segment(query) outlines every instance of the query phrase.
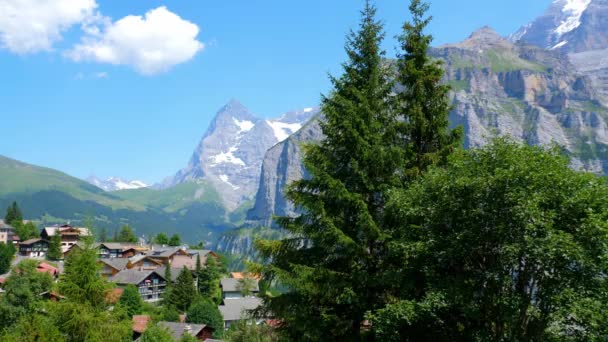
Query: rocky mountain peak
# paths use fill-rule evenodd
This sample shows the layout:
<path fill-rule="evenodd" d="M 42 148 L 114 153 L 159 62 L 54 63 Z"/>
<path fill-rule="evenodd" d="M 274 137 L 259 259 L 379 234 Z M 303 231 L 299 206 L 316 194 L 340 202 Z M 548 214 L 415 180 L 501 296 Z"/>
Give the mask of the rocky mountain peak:
<path fill-rule="evenodd" d="M 513 41 L 521 41 L 544 48 L 569 53 L 573 53 L 608 48 L 608 4 L 608 0 L 555 0 L 549 7 L 544 14 L 520 29 L 509 38 Z"/>
<path fill-rule="evenodd" d="M 485 26 L 475 31 L 465 40 L 459 43 L 455 44 L 446 45 L 445 47 L 454 47 L 463 49 L 474 50 L 480 50 L 484 49 L 497 48 L 508 49 L 512 48 L 513 44 L 499 34 L 492 28 L 488 26 Z"/>
<path fill-rule="evenodd" d="M 271 147 L 297 131 L 318 111 L 314 108 L 307 108 L 303 110 L 289 112 L 276 119 L 265 120 L 258 118 L 237 100 L 230 100 L 227 104 L 220 108 L 207 131 L 196 148 L 187 167 L 181 170 L 174 176 L 164 181 L 161 187 L 165 188 L 186 182 L 200 180 L 205 180 L 212 184 L 221 196 L 226 206 L 229 210 L 235 209 L 242 203 L 252 198 L 258 187 L 262 161 L 265 153 Z"/>

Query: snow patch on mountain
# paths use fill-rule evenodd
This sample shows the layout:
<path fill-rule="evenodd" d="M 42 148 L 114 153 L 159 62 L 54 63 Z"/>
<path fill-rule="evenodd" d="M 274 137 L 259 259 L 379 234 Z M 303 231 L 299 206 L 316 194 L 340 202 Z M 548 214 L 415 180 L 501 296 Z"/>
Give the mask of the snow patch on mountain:
<path fill-rule="evenodd" d="M 104 180 L 98 178 L 94 176 L 88 177 L 86 181 L 95 186 L 105 191 L 109 191 L 130 190 L 149 187 L 148 185 L 142 181 L 136 180 L 131 181 L 127 181 L 121 178 L 117 177 L 110 177 Z"/>
<path fill-rule="evenodd" d="M 220 180 L 225 183 L 231 186 L 234 190 L 238 190 L 239 188 L 239 187 L 233 184 L 229 181 L 229 177 L 226 175 L 223 174 L 219 176 Z"/>
<path fill-rule="evenodd" d="M 569 42 L 567 41 L 563 41 L 559 43 L 552 47 L 550 50 L 553 50 L 558 49 L 563 46 L 567 44 Z"/>
<path fill-rule="evenodd" d="M 562 10 L 562 11 L 566 17 L 562 20 L 560 25 L 555 29 L 555 33 L 560 37 L 565 34 L 577 28 L 581 25 L 581 17 L 584 12 L 588 7 L 592 0 L 566 0 L 566 3 Z M 561 2 L 563 0 L 558 0 L 554 2 Z"/>
<path fill-rule="evenodd" d="M 299 130 L 303 125 L 300 123 L 294 123 L 290 124 L 279 121 L 275 121 L 267 120 L 267 124 L 272 128 L 274 135 L 279 142 L 281 142 L 288 138 L 292 134 Z"/>
<path fill-rule="evenodd" d="M 211 166 L 215 166 L 219 164 L 227 163 L 242 166 L 247 166 L 242 159 L 235 157 L 233 153 L 239 149 L 235 146 L 229 148 L 228 152 L 222 152 L 216 155 L 210 157 L 209 159 L 212 163 Z"/>
<path fill-rule="evenodd" d="M 235 118 L 233 118 L 234 123 L 239 127 L 239 134 L 242 133 L 250 131 L 255 125 L 252 121 L 244 120 L 242 121 Z"/>

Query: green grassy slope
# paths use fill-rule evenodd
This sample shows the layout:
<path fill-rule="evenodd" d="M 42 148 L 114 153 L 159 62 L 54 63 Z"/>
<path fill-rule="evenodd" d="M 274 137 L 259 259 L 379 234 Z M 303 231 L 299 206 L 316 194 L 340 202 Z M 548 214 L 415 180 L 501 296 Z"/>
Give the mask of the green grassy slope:
<path fill-rule="evenodd" d="M 212 186 L 204 182 L 185 183 L 170 189 L 162 190 L 144 189 L 106 192 L 81 180 L 58 171 L 28 164 L 0 156 L 0 217 L 4 209 L 13 201 L 17 201 L 28 219 L 34 219 L 43 224 L 64 223 L 69 220 L 76 225 L 92 218 L 94 226 L 98 229 L 105 227 L 109 234 L 124 224 L 132 225 L 138 235 L 148 235 L 160 232 L 179 233 L 186 242 L 214 241 L 222 231 L 236 227 L 229 220 L 229 216 L 221 202 L 218 194 Z"/>

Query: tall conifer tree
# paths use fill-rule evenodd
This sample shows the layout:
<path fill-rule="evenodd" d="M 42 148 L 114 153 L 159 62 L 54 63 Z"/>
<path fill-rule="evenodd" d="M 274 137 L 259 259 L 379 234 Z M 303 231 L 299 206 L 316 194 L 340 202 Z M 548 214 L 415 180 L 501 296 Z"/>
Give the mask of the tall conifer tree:
<path fill-rule="evenodd" d="M 397 64 L 398 71 L 397 80 L 404 88 L 398 95 L 399 110 L 404 118 L 401 129 L 408 152 L 406 160 L 407 167 L 406 176 L 410 180 L 419 176 L 431 165 L 445 162 L 448 155 L 461 144 L 463 132 L 461 127 L 451 130 L 448 119 L 451 106 L 448 94 L 450 86 L 442 83 L 444 72 L 441 66 L 442 61 L 432 59 L 428 54 L 433 37 L 424 32 L 433 17 L 425 17 L 429 7 L 428 3 L 421 0 L 411 0 L 409 8 L 413 18 L 403 25 L 403 32 L 399 39 L 401 51 Z"/>
<path fill-rule="evenodd" d="M 347 39 L 346 49 L 348 61 L 343 64 L 344 74 L 338 78 L 331 78 L 334 89 L 322 102 L 323 121 L 321 125 L 325 138 L 320 144 L 306 146 L 304 162 L 312 178 L 291 183 L 287 196 L 305 213 L 296 218 L 279 218 L 281 226 L 292 233 L 292 237 L 279 241 L 258 241 L 256 244 L 262 255 L 269 258 L 272 263 L 263 270 L 264 277 L 287 286 L 289 290 L 277 296 L 265 296 L 264 309 L 282 320 L 284 332 L 291 338 L 302 340 L 317 340 L 321 336 L 333 340 L 359 340 L 366 312 L 382 306 L 385 295 L 382 284 L 382 265 L 385 252 L 385 235 L 382 229 L 382 216 L 388 190 L 400 183 L 399 167 L 403 165 L 404 149 L 399 146 L 396 115 L 392 107 L 390 69 L 380 45 L 384 37 L 382 24 L 375 19 L 376 8 L 367 0 L 358 32 L 351 32 Z"/>

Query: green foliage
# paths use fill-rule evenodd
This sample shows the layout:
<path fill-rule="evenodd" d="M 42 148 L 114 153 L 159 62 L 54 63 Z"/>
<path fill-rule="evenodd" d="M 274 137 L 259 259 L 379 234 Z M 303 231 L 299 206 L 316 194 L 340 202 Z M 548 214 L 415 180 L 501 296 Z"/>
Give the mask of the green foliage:
<path fill-rule="evenodd" d="M 184 333 L 180 339 L 179 338 L 179 342 L 195 342 L 200 341 L 195 337 L 193 336 L 188 333 Z"/>
<path fill-rule="evenodd" d="M 165 299 L 168 305 L 174 305 L 178 310 L 186 311 L 192 302 L 197 296 L 197 291 L 194 284 L 194 280 L 191 271 L 184 266 L 177 277 L 175 282 L 172 286 L 168 294 Z"/>
<path fill-rule="evenodd" d="M 411 179 L 419 176 L 431 165 L 444 162 L 449 154 L 460 146 L 463 134 L 462 126 L 454 130 L 449 129 L 449 123 L 448 118 L 451 106 L 448 96 L 449 86 L 441 83 L 444 73 L 441 60 L 435 60 L 428 56 L 428 52 L 433 36 L 423 33 L 430 22 L 431 18 L 425 17 L 430 5 L 420 0 L 412 0 L 409 8 L 413 18 L 403 25 L 403 33 L 399 38 L 402 51 L 397 63 L 398 67 L 397 81 L 404 87 L 404 91 L 398 94 L 398 108 L 405 118 L 402 123 L 400 130 L 405 141 L 407 150 L 406 159 L 406 177 Z"/>
<path fill-rule="evenodd" d="M 166 265 L 164 272 L 164 277 L 167 283 L 166 288 L 168 291 L 172 286 L 173 281 L 172 278 L 172 273 L 170 260 Z"/>
<path fill-rule="evenodd" d="M 242 320 L 234 323 L 232 323 L 228 331 L 224 333 L 223 340 L 227 342 L 276 342 L 281 341 L 277 333 L 270 327 L 266 325 L 257 325 L 255 321 Z"/>
<path fill-rule="evenodd" d="M 106 308 L 106 293 L 110 290 L 111 286 L 99 273 L 101 266 L 97 263 L 98 259 L 97 250 L 87 243 L 84 247 L 75 250 L 68 257 L 65 262 L 65 272 L 62 276 L 59 285 L 59 291 L 71 301 L 77 303 L 85 303 L 96 309 Z"/>
<path fill-rule="evenodd" d="M 105 227 L 102 227 L 98 238 L 98 242 L 108 242 L 108 240 L 107 231 Z"/>
<path fill-rule="evenodd" d="M 237 290 L 244 296 L 248 296 L 252 295 L 252 292 L 255 287 L 256 283 L 256 280 L 251 278 L 245 277 L 246 278 L 239 279 L 236 286 Z"/>
<path fill-rule="evenodd" d="M 169 332 L 168 328 L 162 327 L 158 325 L 153 325 L 148 327 L 141 337 L 141 342 L 174 342 L 173 335 Z"/>
<path fill-rule="evenodd" d="M 11 304 L 17 306 L 22 306 L 28 309 L 32 308 L 38 299 L 38 295 L 44 292 L 51 290 L 53 283 L 53 278 L 49 273 L 37 271 L 38 261 L 29 259 L 25 259 L 17 264 L 4 284 L 5 293 L 4 298 Z"/>
<path fill-rule="evenodd" d="M 214 337 L 221 337 L 224 327 L 223 318 L 216 304 L 208 299 L 199 298 L 189 308 L 186 315 L 186 320 L 188 323 L 205 324 L 214 329 Z"/>
<path fill-rule="evenodd" d="M 180 315 L 176 308 L 173 306 L 169 304 L 165 303 L 163 303 L 163 309 L 161 312 L 161 316 L 160 316 L 162 321 L 173 322 L 179 322 L 180 320 Z"/>
<path fill-rule="evenodd" d="M 152 242 L 157 244 L 164 245 L 168 245 L 169 243 L 169 239 L 166 233 L 160 232 L 162 233 L 158 233 L 154 238 Z"/>
<path fill-rule="evenodd" d="M 21 211 L 16 201 L 13 201 L 11 205 L 7 208 L 6 214 L 4 218 L 4 222 L 7 224 L 11 224 L 14 222 L 22 223 L 23 219 L 23 216 Z"/>
<path fill-rule="evenodd" d="M 429 38 L 422 36 L 423 25 L 416 25 L 417 36 L 403 36 L 406 53 L 399 61 L 399 81 L 412 88 L 410 95 L 392 96 L 393 85 L 381 46 L 383 38 L 382 26 L 375 18 L 376 9 L 366 1 L 359 32 L 350 34 L 347 44 L 348 61 L 343 65 L 344 73 L 339 79 L 332 78 L 334 89 L 321 105 L 324 118 L 321 125 L 325 138 L 320 144 L 306 146 L 304 163 L 312 178 L 293 182 L 286 195 L 304 214 L 296 218 L 280 218 L 276 221 L 291 235 L 280 241 L 257 241 L 256 246 L 262 255 L 270 260 L 270 265 L 263 268 L 264 277 L 287 287 L 285 292 L 275 296 L 263 295 L 265 300 L 262 314 L 272 314 L 283 321 L 282 330 L 290 339 L 315 340 L 321 338 L 333 340 L 359 340 L 366 312 L 383 307 L 386 297 L 382 282 L 385 271 L 382 267 L 386 254 L 386 236 L 383 231 L 384 208 L 389 190 L 423 171 L 437 159 L 450 151 L 446 144 L 453 144 L 451 132 L 447 132 L 448 88 L 441 85 L 441 69 L 426 56 Z M 415 99 L 422 93 L 425 98 Z M 428 124 L 428 130 L 420 129 Z"/>
<path fill-rule="evenodd" d="M 116 243 L 117 242 L 137 243 L 138 239 L 137 237 L 130 226 L 126 225 L 120 229 L 118 235 Z"/>
<path fill-rule="evenodd" d="M 15 253 L 15 249 L 13 245 L 11 243 L 7 244 L 0 242 L 0 274 L 4 274 L 8 272 L 10 270 L 11 262 L 13 258 Z"/>
<path fill-rule="evenodd" d="M 39 235 L 39 230 L 33 222 L 29 222 L 25 223 L 18 221 L 14 221 L 12 224 L 15 229 L 15 233 L 20 237 L 21 241 L 24 241 L 29 239 L 38 238 L 40 234 Z"/>
<path fill-rule="evenodd" d="M 61 245 L 61 237 L 59 234 L 55 234 L 57 235 L 52 236 L 49 244 L 49 248 L 47 254 L 48 258 L 52 260 L 58 260 L 63 258 L 63 255 Z"/>
<path fill-rule="evenodd" d="M 130 318 L 135 315 L 141 314 L 143 307 L 143 300 L 142 300 L 138 290 L 133 284 L 129 284 L 124 290 L 119 300 L 119 303 L 126 311 Z"/>
<path fill-rule="evenodd" d="M 181 237 L 177 234 L 173 234 L 169 240 L 168 245 L 171 246 L 180 246 L 181 244 Z"/>
<path fill-rule="evenodd" d="M 481 149 L 458 153 L 451 157 L 445 169 L 435 168 L 408 189 L 395 192 L 387 210 L 395 238 L 388 253 L 393 256 L 393 266 L 401 270 L 393 279 L 401 298 L 418 318 L 421 313 L 417 307 L 427 296 L 441 296 L 442 303 L 421 311 L 427 317 L 436 316 L 434 328 L 428 328 L 436 339 L 450 335 L 452 340 L 550 340 L 604 340 L 608 334 L 606 308 L 608 304 L 607 256 L 608 234 L 608 185 L 596 176 L 571 170 L 567 159 L 561 156 L 557 150 L 546 151 L 539 147 L 531 147 L 500 139 Z M 402 340 L 414 340 L 411 315 L 403 313 L 406 305 L 380 310 L 374 325 L 379 338 L 396 331 L 404 335 L 393 337 Z"/>
<path fill-rule="evenodd" d="M 205 267 L 201 269 L 198 275 L 198 291 L 200 295 L 206 298 L 210 298 L 212 300 L 217 304 L 219 304 L 221 300 L 222 294 L 221 296 L 220 282 L 222 271 L 222 265 L 212 256 L 208 254 Z"/>
<path fill-rule="evenodd" d="M 36 313 L 22 317 L 16 324 L 9 329 L 4 330 L 0 336 L 0 340 L 8 342 L 58 342 L 67 341 L 66 337 L 62 334 L 52 320 L 52 319 L 47 316 Z"/>
<path fill-rule="evenodd" d="M 125 311 L 121 310 L 120 307 L 116 307 L 111 311 L 92 307 L 89 303 L 79 303 L 67 298 L 67 300 L 56 302 L 48 302 L 45 309 L 53 320 L 54 325 L 66 336 L 69 336 L 69 341 L 126 341 L 132 338 L 132 323 Z"/>

